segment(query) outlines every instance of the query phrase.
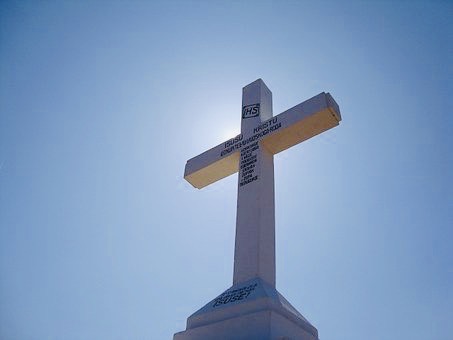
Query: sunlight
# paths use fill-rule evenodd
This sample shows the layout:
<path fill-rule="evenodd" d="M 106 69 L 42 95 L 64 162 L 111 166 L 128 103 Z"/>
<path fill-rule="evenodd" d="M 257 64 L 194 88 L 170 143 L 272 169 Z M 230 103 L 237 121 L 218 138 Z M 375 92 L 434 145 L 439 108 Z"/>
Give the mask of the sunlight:
<path fill-rule="evenodd" d="M 222 140 L 228 140 L 232 138 L 233 138 L 239 134 L 240 134 L 240 131 L 237 129 L 232 127 L 228 127 L 228 128 L 223 129 L 221 134 Z"/>

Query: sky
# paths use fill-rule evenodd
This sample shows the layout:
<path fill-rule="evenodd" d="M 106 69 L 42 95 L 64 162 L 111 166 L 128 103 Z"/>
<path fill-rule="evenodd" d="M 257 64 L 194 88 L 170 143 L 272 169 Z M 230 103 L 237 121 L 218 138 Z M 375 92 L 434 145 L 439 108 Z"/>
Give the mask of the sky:
<path fill-rule="evenodd" d="M 340 106 L 343 121 L 337 127 L 275 156 L 277 289 L 318 329 L 321 340 L 450 339 L 453 332 L 453 117 L 453 61 L 453 3 L 448 1 L 1 1 L 0 6 L 0 338 L 5 340 L 52 339 L 172 339 L 173 334 L 185 329 L 186 318 L 232 285 L 237 183 L 235 174 L 198 191 L 182 178 L 186 161 L 240 132 L 242 87 L 261 77 L 273 93 L 275 115 L 323 91 L 330 92 Z"/>

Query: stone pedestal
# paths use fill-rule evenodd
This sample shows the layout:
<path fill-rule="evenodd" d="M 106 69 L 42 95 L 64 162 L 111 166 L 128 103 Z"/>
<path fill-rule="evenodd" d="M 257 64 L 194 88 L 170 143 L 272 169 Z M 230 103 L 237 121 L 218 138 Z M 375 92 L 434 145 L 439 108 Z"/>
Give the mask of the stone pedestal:
<path fill-rule="evenodd" d="M 271 285 L 259 278 L 251 280 L 234 285 L 188 318 L 186 331 L 174 334 L 174 340 L 264 340 L 318 340 L 318 330 L 313 326 Z"/>

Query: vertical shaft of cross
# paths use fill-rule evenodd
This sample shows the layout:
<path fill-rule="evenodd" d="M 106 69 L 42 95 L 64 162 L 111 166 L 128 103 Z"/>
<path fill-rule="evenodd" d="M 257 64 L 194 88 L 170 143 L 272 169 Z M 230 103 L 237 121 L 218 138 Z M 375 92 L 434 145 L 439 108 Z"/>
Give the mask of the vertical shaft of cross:
<path fill-rule="evenodd" d="M 275 287 L 275 219 L 274 196 L 274 176 L 273 155 L 263 147 L 258 139 L 256 142 L 249 144 L 241 149 L 239 169 L 236 232 L 233 284 L 259 277 Z M 245 134 L 251 132 L 260 125 L 260 123 L 272 117 L 272 94 L 262 80 L 258 80 L 243 88 L 241 132 Z"/>

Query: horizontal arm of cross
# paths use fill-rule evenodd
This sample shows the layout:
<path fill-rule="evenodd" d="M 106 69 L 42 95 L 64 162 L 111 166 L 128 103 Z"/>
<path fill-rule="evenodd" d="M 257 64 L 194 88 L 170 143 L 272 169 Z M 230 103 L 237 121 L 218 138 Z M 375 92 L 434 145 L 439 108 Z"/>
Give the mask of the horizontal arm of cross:
<path fill-rule="evenodd" d="M 240 149 L 248 144 L 259 140 L 270 153 L 275 154 L 338 125 L 341 117 L 338 105 L 329 93 L 323 92 L 260 124 L 251 131 L 245 132 L 187 161 L 185 171 L 184 178 L 195 187 L 199 189 L 238 171 L 240 154 Z"/>
<path fill-rule="evenodd" d="M 281 123 L 281 127 L 263 138 L 262 143 L 272 154 L 276 154 L 317 135 L 338 125 L 341 120 L 340 110 L 338 105 L 330 94 L 323 92 L 315 96 L 272 118 Z"/>
<path fill-rule="evenodd" d="M 227 153 L 229 154 L 222 153 L 225 148 L 225 142 L 187 161 L 185 169 L 184 178 L 196 188 L 200 189 L 210 184 L 228 176 L 238 171 L 239 161 L 239 148 L 235 152 Z"/>

